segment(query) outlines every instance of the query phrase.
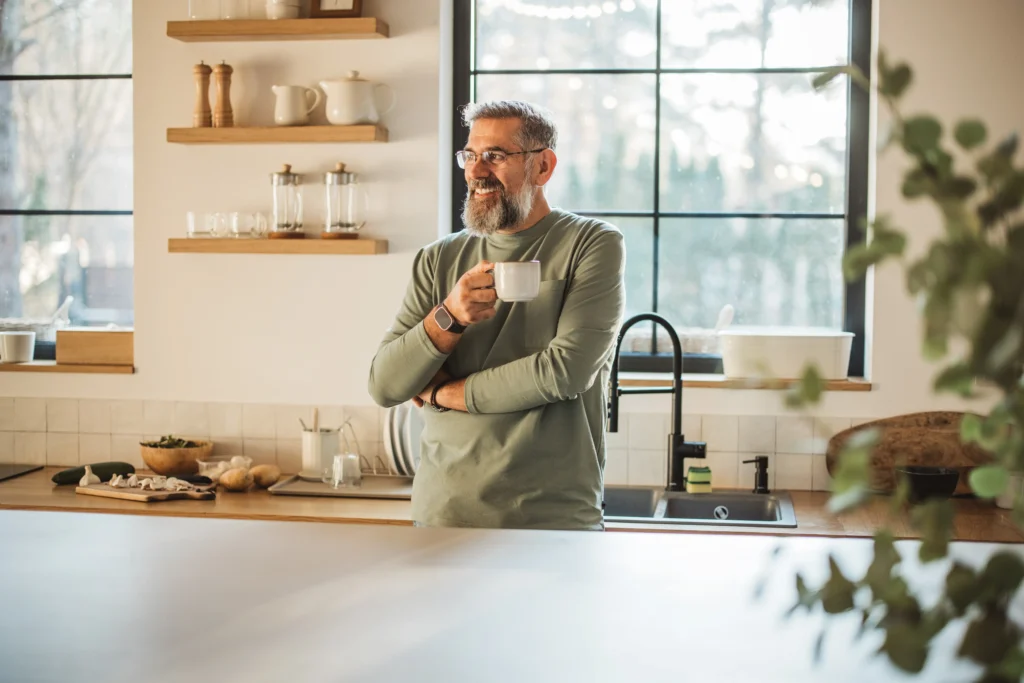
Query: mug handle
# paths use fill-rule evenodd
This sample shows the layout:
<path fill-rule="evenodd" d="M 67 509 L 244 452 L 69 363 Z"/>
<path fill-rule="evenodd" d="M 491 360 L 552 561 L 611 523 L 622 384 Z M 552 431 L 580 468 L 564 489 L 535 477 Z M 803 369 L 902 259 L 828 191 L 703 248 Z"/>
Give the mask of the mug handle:
<path fill-rule="evenodd" d="M 385 83 L 378 83 L 374 88 L 375 92 L 382 88 L 386 89 L 390 95 L 390 100 L 389 104 L 378 112 L 380 115 L 384 115 L 391 111 L 391 109 L 396 105 L 397 98 L 393 89 Z"/>
<path fill-rule="evenodd" d="M 318 107 L 322 100 L 322 98 L 319 90 L 314 88 L 306 88 L 306 100 L 308 105 L 309 97 L 308 98 L 309 93 L 313 93 L 314 97 L 314 101 L 312 105 L 308 107 L 306 114 L 309 115 Z"/>

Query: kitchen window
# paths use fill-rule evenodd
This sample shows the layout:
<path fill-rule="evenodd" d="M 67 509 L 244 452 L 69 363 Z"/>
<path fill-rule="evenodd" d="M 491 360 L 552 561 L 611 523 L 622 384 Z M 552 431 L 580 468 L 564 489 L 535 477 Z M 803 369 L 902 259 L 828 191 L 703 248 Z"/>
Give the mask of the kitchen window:
<path fill-rule="evenodd" d="M 0 318 L 49 318 L 68 297 L 74 298 L 68 311 L 72 325 L 133 324 L 133 161 L 131 0 L 0 0 Z M 36 358 L 52 358 L 53 344 L 38 343 Z"/>
<path fill-rule="evenodd" d="M 454 20 L 454 149 L 461 149 L 467 135 L 458 115 L 465 102 L 521 98 L 552 110 L 559 124 L 558 169 L 547 190 L 551 205 L 609 221 L 624 233 L 627 247 L 627 316 L 654 310 L 669 319 L 686 344 L 685 372 L 721 372 L 721 361 L 709 334 L 725 304 L 735 308 L 734 325 L 832 328 L 855 332 L 849 375 L 864 376 L 865 284 L 844 282 L 840 261 L 847 246 L 865 240 L 861 224 L 867 207 L 868 97 L 844 76 L 820 93 L 810 86 L 816 73 L 849 62 L 869 70 L 871 0 L 458 0 Z M 671 347 L 666 335 L 637 324 L 623 343 L 623 370 L 668 371 Z M 464 176 L 453 160 L 453 231 L 462 229 L 460 213 L 466 190 Z"/>

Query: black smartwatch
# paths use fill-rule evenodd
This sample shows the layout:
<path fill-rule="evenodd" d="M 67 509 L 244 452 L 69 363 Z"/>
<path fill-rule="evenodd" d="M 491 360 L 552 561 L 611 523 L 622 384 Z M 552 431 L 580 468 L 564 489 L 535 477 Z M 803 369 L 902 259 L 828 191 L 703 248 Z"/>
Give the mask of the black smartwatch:
<path fill-rule="evenodd" d="M 452 333 L 459 334 L 465 331 L 467 327 L 459 324 L 443 302 L 436 308 L 434 315 L 434 319 L 440 329 Z"/>

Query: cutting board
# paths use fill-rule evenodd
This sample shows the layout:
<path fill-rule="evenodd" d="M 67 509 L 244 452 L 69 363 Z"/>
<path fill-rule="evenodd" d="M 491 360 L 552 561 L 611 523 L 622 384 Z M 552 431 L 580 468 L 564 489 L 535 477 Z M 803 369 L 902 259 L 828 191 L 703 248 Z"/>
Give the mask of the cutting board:
<path fill-rule="evenodd" d="M 838 465 L 838 458 L 846 442 L 857 433 L 873 427 L 881 429 L 880 439 L 870 459 L 870 485 L 874 490 L 884 492 L 892 491 L 896 484 L 895 467 L 899 465 L 914 465 L 947 467 L 959 470 L 960 476 L 955 494 L 972 493 L 968 480 L 968 473 L 975 467 L 991 462 L 992 455 L 975 444 L 963 444 L 960 439 L 960 423 L 965 413 L 949 411 L 934 411 L 908 414 L 881 419 L 853 427 L 838 433 L 830 439 L 826 452 L 826 465 L 830 474 L 834 475 Z"/>
<path fill-rule="evenodd" d="M 115 488 L 105 484 L 93 484 L 88 486 L 76 486 L 76 493 L 109 498 L 141 502 L 159 502 L 171 500 L 213 500 L 217 497 L 214 488 L 210 487 L 204 489 L 188 491 L 154 491 L 148 490 Z"/>

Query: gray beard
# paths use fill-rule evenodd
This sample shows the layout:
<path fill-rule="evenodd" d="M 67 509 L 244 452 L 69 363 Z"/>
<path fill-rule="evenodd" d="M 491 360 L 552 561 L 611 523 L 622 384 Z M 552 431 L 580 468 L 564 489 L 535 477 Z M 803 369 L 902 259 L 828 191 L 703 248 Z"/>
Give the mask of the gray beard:
<path fill-rule="evenodd" d="M 475 187 L 470 187 L 463 205 L 462 220 L 467 232 L 478 237 L 486 236 L 499 231 L 510 229 L 522 223 L 531 212 L 534 204 L 534 186 L 525 181 L 517 194 L 510 194 L 502 187 L 498 187 L 499 195 L 497 203 L 490 207 L 483 206 L 471 199 Z"/>

